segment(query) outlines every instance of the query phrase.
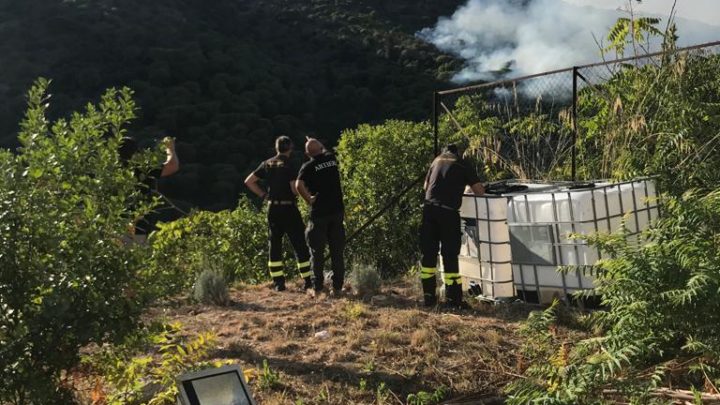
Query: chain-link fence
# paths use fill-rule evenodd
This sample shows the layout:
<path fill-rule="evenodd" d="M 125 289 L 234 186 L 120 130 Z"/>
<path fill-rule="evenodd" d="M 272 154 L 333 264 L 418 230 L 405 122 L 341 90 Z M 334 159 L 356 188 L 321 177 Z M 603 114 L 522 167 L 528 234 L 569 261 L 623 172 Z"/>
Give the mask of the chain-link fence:
<path fill-rule="evenodd" d="M 657 66 L 682 59 L 676 66 L 691 66 L 694 60 L 720 54 L 720 41 L 685 48 L 563 69 L 512 79 L 507 79 L 435 92 L 433 106 L 434 153 L 438 155 L 441 145 L 451 141 L 463 143 L 478 171 L 485 171 L 490 179 L 516 179 L 528 182 L 588 181 L 613 177 L 613 166 L 620 149 L 628 145 L 616 145 L 600 136 L 594 138 L 592 132 L 606 132 L 608 128 L 593 128 L 595 116 L 605 123 L 613 121 L 601 116 L 597 105 L 611 106 L 615 110 L 623 108 L 616 92 L 608 91 L 608 84 L 616 80 L 615 90 L 624 91 L 623 74 L 629 67 L 640 68 Z M 422 182 L 421 178 L 395 194 L 381 210 L 371 217 L 350 236 L 349 241 L 353 240 L 399 202 Z"/>
<path fill-rule="evenodd" d="M 705 79 L 697 80 L 698 76 L 708 69 L 708 59 L 720 55 L 720 41 L 669 51 L 582 66 L 575 69 L 576 84 L 575 91 L 576 120 L 577 124 L 576 161 L 578 179 L 587 179 L 616 177 L 616 173 L 626 171 L 620 166 L 627 157 L 630 137 L 628 133 L 656 132 L 665 118 L 657 112 L 668 108 L 657 103 L 660 98 L 669 103 L 676 101 L 671 99 L 691 99 L 693 95 L 679 93 L 687 91 L 683 83 L 699 82 L 700 86 L 690 92 L 703 93 L 702 83 Z M 643 82 L 649 88 L 645 89 L 634 88 L 640 81 L 628 79 L 631 73 L 645 74 L 650 79 Z M 668 109 L 679 116 L 683 114 L 682 107 Z M 647 94 L 643 100 L 635 99 L 628 94 Z M 649 151 L 637 148 L 635 154 L 640 155 Z M 615 119 L 608 119 L 607 112 L 612 113 Z M 684 77 L 679 82 L 675 77 Z M 646 122 L 647 118 L 656 122 Z"/>
<path fill-rule="evenodd" d="M 585 166 L 587 156 L 581 156 L 582 152 L 591 153 L 589 149 L 578 148 L 579 139 L 583 138 L 585 128 L 580 124 L 598 111 L 586 106 L 595 97 L 609 97 L 603 86 L 611 80 L 621 80 L 623 69 L 630 67 L 658 66 L 670 59 L 682 57 L 691 63 L 693 59 L 720 54 L 720 41 L 690 47 L 547 72 L 513 79 L 509 79 L 435 92 L 433 118 L 436 154 L 439 150 L 441 140 L 462 140 L 467 148 L 466 152 L 484 165 L 486 170 L 497 178 L 510 178 L 528 180 L 586 180 L 608 176 L 611 170 L 600 165 L 600 169 L 589 170 Z M 618 100 L 604 100 L 612 105 Z M 592 150 L 597 153 L 608 152 Z"/>

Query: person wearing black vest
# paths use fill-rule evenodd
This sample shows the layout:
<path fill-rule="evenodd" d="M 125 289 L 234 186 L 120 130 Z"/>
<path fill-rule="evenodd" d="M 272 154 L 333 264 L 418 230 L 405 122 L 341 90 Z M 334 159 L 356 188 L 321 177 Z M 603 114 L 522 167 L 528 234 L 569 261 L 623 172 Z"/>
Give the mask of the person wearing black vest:
<path fill-rule="evenodd" d="M 462 299 L 462 289 L 458 258 L 461 245 L 460 217 L 459 212 L 465 187 L 470 186 L 475 195 L 484 195 L 484 189 L 480 179 L 468 163 L 463 160 L 455 145 L 448 145 L 440 155 L 435 158 L 426 176 L 424 185 L 425 199 L 423 210 L 423 218 L 420 233 L 420 241 L 422 253 L 421 268 L 421 278 L 425 305 L 429 307 L 437 305 L 436 288 L 436 275 L 438 253 L 439 249 L 442 256 L 447 303 L 450 307 L 462 309 L 469 307 Z"/>
<path fill-rule="evenodd" d="M 296 203 L 296 194 L 295 183 L 297 170 L 290 162 L 293 145 L 292 140 L 286 136 L 281 136 L 276 139 L 275 147 L 277 155 L 261 163 L 259 167 L 246 178 L 245 183 L 250 190 L 268 203 L 269 252 L 269 269 L 274 285 L 275 290 L 282 291 L 286 289 L 282 246 L 283 235 L 288 235 L 296 257 L 298 269 L 304 281 L 306 290 L 313 288 L 312 277 L 309 258 L 310 254 L 304 238 L 304 224 Z M 260 180 L 264 182 L 267 191 L 263 190 L 259 184 Z"/>
<path fill-rule="evenodd" d="M 165 149 L 167 158 L 161 167 L 156 167 L 146 173 L 136 170 L 135 176 L 142 184 L 139 188 L 141 199 L 148 201 L 152 199 L 154 191 L 157 194 L 157 180 L 162 177 L 170 176 L 179 171 L 180 167 L 179 159 L 175 149 L 175 139 L 167 136 L 163 138 L 162 143 Z M 155 220 L 149 217 L 153 215 L 147 215 L 136 220 L 132 225 L 132 240 L 137 243 L 145 244 L 148 236 L 155 227 Z M 124 166 L 130 165 L 130 162 L 137 152 L 141 152 L 136 139 L 130 136 L 126 136 L 122 138 L 118 151 L 119 158 Z"/>
<path fill-rule="evenodd" d="M 324 287 L 324 252 L 326 243 L 329 247 L 333 273 L 332 280 L 333 290 L 332 294 L 337 296 L 342 293 L 345 272 L 343 255 L 345 242 L 344 215 L 344 207 L 338 162 L 335 156 L 326 150 L 320 142 L 313 138 L 307 138 L 306 147 L 306 153 L 311 159 L 301 167 L 296 184 L 298 192 L 310 206 L 310 218 L 306 232 L 307 242 L 310 248 L 312 268 L 315 276 L 315 292 L 321 292 Z"/>

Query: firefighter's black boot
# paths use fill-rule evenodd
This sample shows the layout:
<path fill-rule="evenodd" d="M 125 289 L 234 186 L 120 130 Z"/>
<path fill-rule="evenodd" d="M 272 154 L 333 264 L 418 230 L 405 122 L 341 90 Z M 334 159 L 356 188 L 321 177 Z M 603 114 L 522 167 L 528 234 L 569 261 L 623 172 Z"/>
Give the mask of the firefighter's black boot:
<path fill-rule="evenodd" d="M 274 285 L 273 289 L 276 291 L 285 291 L 286 289 L 285 282 L 285 278 L 284 276 L 280 276 L 278 277 L 273 277 L 273 281 Z"/>
<path fill-rule="evenodd" d="M 446 285 L 446 292 L 447 306 L 453 309 L 471 309 L 470 305 L 463 301 L 463 293 L 461 284 L 456 284 L 452 285 Z"/>
<path fill-rule="evenodd" d="M 304 290 L 307 290 L 314 289 L 314 283 L 312 277 L 306 277 L 302 280 L 304 280 Z"/>
<path fill-rule="evenodd" d="M 425 307 L 433 307 L 437 304 L 436 287 L 436 281 L 435 277 L 431 277 L 433 278 L 421 279 L 423 289 L 424 303 Z"/>

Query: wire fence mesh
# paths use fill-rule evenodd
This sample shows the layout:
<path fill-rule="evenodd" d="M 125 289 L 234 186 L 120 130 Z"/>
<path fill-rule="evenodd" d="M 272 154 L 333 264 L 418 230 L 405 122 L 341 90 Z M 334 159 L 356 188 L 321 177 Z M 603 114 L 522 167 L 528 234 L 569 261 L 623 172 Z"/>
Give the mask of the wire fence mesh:
<path fill-rule="evenodd" d="M 552 71 L 513 79 L 506 79 L 435 92 L 433 106 L 433 122 L 435 142 L 435 154 L 439 153 L 440 142 L 462 142 L 478 172 L 484 171 L 491 179 L 513 179 L 544 182 L 572 181 L 589 181 L 613 178 L 613 166 L 620 149 L 627 146 L 606 142 L 606 137 L 593 138 L 592 132 L 605 132 L 608 128 L 593 128 L 594 118 L 600 114 L 596 104 L 610 105 L 612 109 L 623 109 L 617 94 L 625 89 L 622 82 L 624 73 L 633 69 L 651 69 L 673 61 L 675 66 L 692 66 L 695 61 L 720 55 L 720 41 L 689 47 Z M 415 182 L 394 196 L 377 214 L 369 218 L 349 239 L 354 239 L 399 202 L 419 183 Z M 658 85 L 662 85 L 662 76 L 657 76 Z M 608 91 L 615 80 L 619 85 Z M 609 118 L 599 121 L 612 122 Z M 655 116 L 649 110 L 647 116 Z M 708 154 L 715 149 L 707 148 Z"/>
<path fill-rule="evenodd" d="M 651 128 L 656 126 L 647 119 L 663 120 L 657 111 L 668 110 L 665 106 L 659 104 L 653 94 L 664 95 L 666 102 L 673 102 L 672 98 L 685 98 L 693 95 L 679 94 L 684 91 L 682 81 L 690 82 L 695 80 L 694 76 L 707 68 L 707 60 L 720 54 L 720 41 L 689 47 L 578 67 L 575 71 L 576 79 L 577 131 L 577 162 L 580 179 L 605 178 L 615 177 L 620 168 L 619 164 L 626 149 L 632 147 L 627 143 L 631 136 L 621 134 L 613 135 L 621 126 L 614 124 L 621 119 L 632 132 L 641 132 L 639 128 Z M 627 80 L 630 72 L 646 74 L 651 80 L 647 80 L 646 84 L 651 87 L 640 92 Z M 594 119 L 599 115 L 606 114 L 608 109 L 617 119 Z M 631 94 L 647 94 L 646 100 L 634 100 Z M 684 113 L 675 109 L 668 109 L 679 116 Z M 672 75 L 683 77 L 681 81 L 676 80 Z M 648 152 L 638 149 L 637 154 Z M 703 91 L 698 87 L 698 94 Z"/>
<path fill-rule="evenodd" d="M 548 72 L 518 78 L 497 81 L 437 92 L 435 96 L 435 112 L 434 117 L 436 144 L 441 140 L 462 140 L 467 148 L 466 152 L 488 172 L 499 178 L 511 178 L 527 180 L 573 180 L 607 177 L 611 172 L 610 167 L 588 170 L 585 164 L 589 152 L 605 153 L 609 152 L 577 147 L 584 134 L 583 122 L 590 120 L 597 111 L 587 106 L 594 97 L 612 97 L 604 88 L 608 82 L 622 79 L 623 70 L 632 68 L 658 67 L 670 60 L 684 58 L 689 65 L 696 58 L 703 58 L 720 54 L 720 41 L 695 46 Z M 612 105 L 617 100 L 604 100 Z M 576 156 L 581 150 L 586 156 Z"/>

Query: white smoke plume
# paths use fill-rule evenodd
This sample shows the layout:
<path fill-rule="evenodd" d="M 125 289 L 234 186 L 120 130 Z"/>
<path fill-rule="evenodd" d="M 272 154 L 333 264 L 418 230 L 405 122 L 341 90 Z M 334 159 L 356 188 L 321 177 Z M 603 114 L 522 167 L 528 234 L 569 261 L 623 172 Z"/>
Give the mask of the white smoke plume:
<path fill-rule="evenodd" d="M 470 0 L 450 17 L 442 17 L 434 27 L 424 29 L 416 35 L 442 49 L 466 60 L 466 67 L 452 78 L 454 82 L 461 83 L 479 80 L 489 80 L 507 76 L 515 77 L 594 62 L 601 60 L 601 52 L 596 40 L 603 39 L 616 20 L 625 14 L 618 10 L 596 8 L 573 4 L 562 0 Z M 720 39 L 720 28 L 691 20 L 677 18 L 681 46 Z M 660 28 L 664 29 L 667 18 L 663 18 Z"/>

